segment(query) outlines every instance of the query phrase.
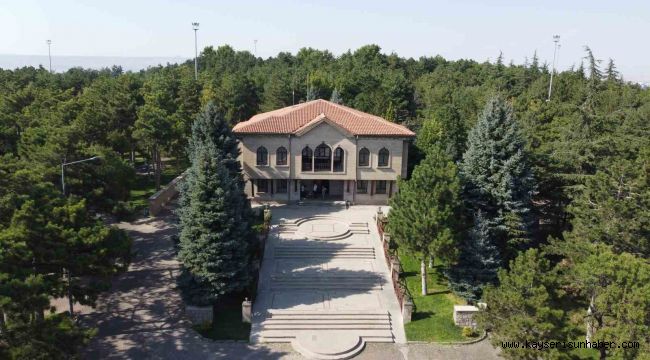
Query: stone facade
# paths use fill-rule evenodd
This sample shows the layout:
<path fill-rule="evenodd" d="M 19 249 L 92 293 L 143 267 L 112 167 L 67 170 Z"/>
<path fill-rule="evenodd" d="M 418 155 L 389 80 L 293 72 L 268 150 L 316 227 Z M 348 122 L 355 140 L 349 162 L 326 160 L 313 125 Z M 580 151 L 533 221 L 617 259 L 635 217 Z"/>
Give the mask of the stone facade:
<path fill-rule="evenodd" d="M 344 200 L 356 204 L 386 204 L 390 196 L 397 192 L 397 178 L 406 176 L 409 137 L 382 137 L 353 135 L 331 123 L 324 121 L 302 133 L 294 134 L 240 134 L 240 158 L 246 183 L 246 193 L 255 201 L 296 202 L 302 200 L 306 194 L 311 192 L 314 183 L 328 187 L 327 199 Z M 327 145 L 332 153 L 339 147 L 344 153 L 342 169 L 338 171 L 318 171 L 302 169 L 302 150 L 307 146 L 313 151 L 321 144 Z M 366 148 L 370 154 L 368 166 L 359 166 L 358 161 L 359 150 Z M 277 165 L 277 150 L 282 147 L 287 150 L 287 165 Z M 258 165 L 257 152 L 260 147 L 264 147 L 269 155 L 265 165 Z M 379 153 L 380 149 L 386 149 L 389 153 L 387 166 L 379 166 Z M 321 198 L 320 193 L 311 198 Z M 301 187 L 305 189 L 301 197 Z M 359 184 L 362 180 L 365 185 Z"/>

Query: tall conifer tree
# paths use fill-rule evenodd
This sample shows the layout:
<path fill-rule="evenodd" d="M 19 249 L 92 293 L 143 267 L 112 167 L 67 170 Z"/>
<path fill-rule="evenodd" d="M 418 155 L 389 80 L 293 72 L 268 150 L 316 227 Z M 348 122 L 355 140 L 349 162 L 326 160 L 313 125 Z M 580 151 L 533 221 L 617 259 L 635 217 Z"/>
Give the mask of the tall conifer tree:
<path fill-rule="evenodd" d="M 185 298 L 191 303 L 199 305 L 215 305 L 225 295 L 244 291 L 251 282 L 253 273 L 251 267 L 252 238 L 250 205 L 243 191 L 241 176 L 238 172 L 239 164 L 236 159 L 236 140 L 223 117 L 209 105 L 194 123 L 190 149 L 192 165 L 187 174 L 187 180 L 181 191 L 181 207 L 179 211 L 181 228 L 179 257 L 185 270 L 181 280 Z"/>
<path fill-rule="evenodd" d="M 453 260 L 456 255 L 457 224 L 460 213 L 460 185 L 456 167 L 441 149 L 433 147 L 426 157 L 415 169 L 410 179 L 399 181 L 399 193 L 392 198 L 390 203 L 392 207 L 388 217 L 388 226 L 391 234 L 404 249 L 420 256 L 421 262 L 422 294 L 427 295 L 426 272 L 425 262 L 434 256 L 448 260 Z"/>
<path fill-rule="evenodd" d="M 469 133 L 467 150 L 460 165 L 460 171 L 469 210 L 475 213 L 480 211 L 487 222 L 492 243 L 498 247 L 505 262 L 516 256 L 516 251 L 525 247 L 532 229 L 531 199 L 534 189 L 534 180 L 525 149 L 525 142 L 515 121 L 512 108 L 502 98 L 496 97 L 489 100 L 475 127 Z"/>

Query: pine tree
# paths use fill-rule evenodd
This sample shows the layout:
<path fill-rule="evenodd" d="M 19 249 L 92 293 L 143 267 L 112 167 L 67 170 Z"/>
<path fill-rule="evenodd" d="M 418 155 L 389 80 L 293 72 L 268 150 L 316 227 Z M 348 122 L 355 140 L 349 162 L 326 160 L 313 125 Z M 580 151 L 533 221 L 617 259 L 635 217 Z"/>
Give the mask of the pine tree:
<path fill-rule="evenodd" d="M 474 303 L 481 299 L 483 287 L 489 284 L 495 284 L 497 279 L 497 272 L 501 266 L 500 256 L 498 248 L 491 241 L 492 237 L 490 233 L 492 227 L 489 220 L 483 217 L 480 210 L 479 210 L 474 219 L 474 225 L 470 232 L 469 236 L 461 242 L 459 259 L 458 263 L 451 267 L 447 273 L 450 288 L 457 294 L 472 303 Z"/>
<path fill-rule="evenodd" d="M 606 79 L 609 81 L 614 82 L 618 81 L 619 77 L 619 73 L 614 63 L 613 59 L 610 58 L 608 62 L 605 74 L 606 74 Z"/>
<path fill-rule="evenodd" d="M 477 315 L 476 319 L 480 327 L 491 330 L 490 342 L 495 346 L 499 346 L 504 342 L 518 341 L 522 343 L 533 338 L 537 341 L 552 341 L 569 337 L 564 330 L 566 320 L 564 312 L 556 308 L 558 297 L 557 291 L 558 287 L 557 278 L 551 271 L 551 267 L 548 261 L 543 258 L 538 250 L 532 249 L 522 253 L 511 263 L 509 272 L 501 268 L 498 275 L 500 284 L 498 288 L 491 287 L 486 288 L 484 297 L 487 307 Z M 502 347 L 501 355 L 508 359 L 557 359 L 560 354 L 560 350 L 556 348 L 534 349 L 521 347 L 517 348 Z"/>
<path fill-rule="evenodd" d="M 457 175 L 457 168 L 440 149 L 432 149 L 426 157 L 415 169 L 409 181 L 400 179 L 398 184 L 400 191 L 390 200 L 391 208 L 388 217 L 388 229 L 399 245 L 409 252 L 419 255 L 421 260 L 422 294 L 427 295 L 426 274 L 426 261 L 435 256 L 449 261 L 454 259 L 456 255 L 457 229 L 460 205 L 460 185 Z"/>
<path fill-rule="evenodd" d="M 235 170 L 240 166 L 233 156 L 236 152 L 236 141 L 228 127 L 223 127 L 224 119 L 209 106 L 194 123 L 190 147 L 192 165 L 188 171 L 187 180 L 182 188 L 179 213 L 180 219 L 180 243 L 179 258 L 183 264 L 184 272 L 180 282 L 184 296 L 189 303 L 200 305 L 215 305 L 226 295 L 240 292 L 246 290 L 252 279 L 251 258 L 253 234 L 251 226 L 250 205 L 243 191 L 241 176 Z"/>
<path fill-rule="evenodd" d="M 467 206 L 473 212 L 481 211 L 483 216 L 491 228 L 489 232 L 493 244 L 497 246 L 504 261 L 513 258 L 516 251 L 526 246 L 532 229 L 531 198 L 534 188 L 534 180 L 525 149 L 525 143 L 514 117 L 512 108 L 502 99 L 497 97 L 489 100 L 475 127 L 469 133 L 467 150 L 460 165 L 461 178 L 464 182 Z"/>
<path fill-rule="evenodd" d="M 330 102 L 332 102 L 338 104 L 343 104 L 343 100 L 338 89 L 339 88 L 335 88 L 332 93 L 331 95 Z"/>

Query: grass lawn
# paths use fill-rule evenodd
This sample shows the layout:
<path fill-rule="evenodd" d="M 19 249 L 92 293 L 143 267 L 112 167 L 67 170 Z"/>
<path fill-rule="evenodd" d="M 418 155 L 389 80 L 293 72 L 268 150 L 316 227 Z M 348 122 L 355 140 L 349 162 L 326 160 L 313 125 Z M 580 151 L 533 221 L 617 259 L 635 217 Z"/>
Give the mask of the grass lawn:
<path fill-rule="evenodd" d="M 142 210 L 148 207 L 148 198 L 156 192 L 155 185 L 155 179 L 153 175 L 150 176 L 146 175 L 136 175 L 134 185 L 130 192 L 130 199 L 129 201 L 138 213 L 142 213 Z M 161 188 L 166 185 L 177 176 L 184 171 L 168 165 L 163 171 L 161 175 Z"/>
<path fill-rule="evenodd" d="M 241 304 L 233 304 L 220 307 L 216 315 L 217 317 L 217 323 L 214 327 L 209 324 L 205 325 L 206 326 L 200 325 L 194 326 L 194 329 L 204 337 L 215 340 L 248 340 L 250 333 L 250 324 L 241 321 Z"/>
<path fill-rule="evenodd" d="M 404 254 L 399 255 L 408 289 L 412 296 L 416 309 L 412 316 L 412 322 L 405 325 L 406 338 L 411 341 L 425 341 L 444 342 L 469 340 L 461 334 L 462 328 L 456 326 L 453 321 L 453 306 L 459 304 L 465 304 L 463 299 L 456 296 L 448 289 L 446 280 L 442 274 L 442 266 L 436 266 L 428 271 L 428 296 L 421 296 L 420 261 Z"/>

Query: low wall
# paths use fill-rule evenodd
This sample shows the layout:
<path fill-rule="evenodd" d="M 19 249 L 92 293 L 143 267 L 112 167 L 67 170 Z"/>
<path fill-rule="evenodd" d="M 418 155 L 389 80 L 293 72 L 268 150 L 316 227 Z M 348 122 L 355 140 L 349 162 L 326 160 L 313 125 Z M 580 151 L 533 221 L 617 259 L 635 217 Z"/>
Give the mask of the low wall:
<path fill-rule="evenodd" d="M 168 184 L 160 190 L 151 196 L 148 200 L 149 206 L 148 208 L 150 216 L 155 216 L 159 214 L 165 205 L 172 199 L 178 195 L 179 191 L 178 186 L 185 177 L 187 172 L 183 172 L 183 173 L 175 178 Z"/>

